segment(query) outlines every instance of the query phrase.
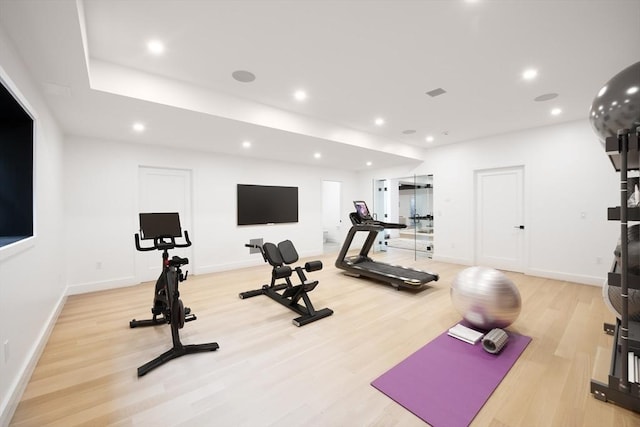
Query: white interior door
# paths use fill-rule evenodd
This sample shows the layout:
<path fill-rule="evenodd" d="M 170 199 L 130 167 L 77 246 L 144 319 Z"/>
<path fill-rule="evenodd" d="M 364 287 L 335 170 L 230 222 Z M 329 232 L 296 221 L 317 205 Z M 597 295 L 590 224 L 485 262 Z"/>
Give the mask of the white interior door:
<path fill-rule="evenodd" d="M 191 211 L 191 170 L 186 170 L 146 167 L 140 166 L 139 171 L 139 196 L 138 209 L 139 213 L 178 212 L 182 231 L 187 230 L 193 242 Z M 148 252 L 137 252 L 136 268 L 139 281 L 148 281 L 156 278 L 160 275 L 162 259 L 160 251 L 150 251 Z M 170 256 L 176 255 L 189 258 L 190 263 L 185 269 L 193 268 L 193 246 L 188 248 L 180 248 L 169 251 Z M 150 241 L 142 241 L 142 246 L 149 246 Z M 184 244 L 184 239 L 180 238 L 176 242 Z"/>
<path fill-rule="evenodd" d="M 476 264 L 501 269 L 523 273 L 525 232 L 524 225 L 524 175 L 522 166 L 498 169 L 476 171 Z"/>

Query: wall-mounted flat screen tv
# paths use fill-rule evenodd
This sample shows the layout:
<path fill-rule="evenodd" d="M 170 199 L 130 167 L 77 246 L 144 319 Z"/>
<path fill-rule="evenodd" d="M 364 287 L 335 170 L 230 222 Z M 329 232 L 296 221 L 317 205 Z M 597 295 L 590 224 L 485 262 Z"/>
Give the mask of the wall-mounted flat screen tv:
<path fill-rule="evenodd" d="M 298 222 L 298 187 L 273 186 L 253 185 L 237 184 L 237 225 L 248 225 L 278 223 L 291 223 Z"/>

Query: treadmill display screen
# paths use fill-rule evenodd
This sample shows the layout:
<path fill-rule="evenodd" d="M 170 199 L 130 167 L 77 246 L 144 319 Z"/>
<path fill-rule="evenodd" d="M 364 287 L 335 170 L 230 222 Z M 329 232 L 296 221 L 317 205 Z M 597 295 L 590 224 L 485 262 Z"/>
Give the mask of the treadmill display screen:
<path fill-rule="evenodd" d="M 371 219 L 371 216 L 368 208 L 365 201 L 354 201 L 354 205 L 359 217 L 362 219 Z"/>

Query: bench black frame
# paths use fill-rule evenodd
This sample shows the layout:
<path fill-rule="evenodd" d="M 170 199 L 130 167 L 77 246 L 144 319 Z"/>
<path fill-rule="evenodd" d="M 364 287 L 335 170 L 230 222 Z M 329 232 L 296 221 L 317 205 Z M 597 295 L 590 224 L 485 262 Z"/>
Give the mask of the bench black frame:
<path fill-rule="evenodd" d="M 272 276 L 270 284 L 265 284 L 259 289 L 242 292 L 238 295 L 240 299 L 245 299 L 260 295 L 265 295 L 300 315 L 291 322 L 299 327 L 332 315 L 334 311 L 326 307 L 316 311 L 308 295 L 318 284 L 318 281 L 311 281 L 307 279 L 305 273 L 322 269 L 322 261 L 316 261 L 307 262 L 304 267 L 297 266 L 293 268 L 299 277 L 300 284 L 294 285 L 291 281 L 292 269 L 289 265 L 298 261 L 298 254 L 290 240 L 286 240 L 276 245 L 272 243 L 256 244 L 245 244 L 246 247 L 258 249 L 262 255 L 264 260 L 272 266 Z M 275 283 L 280 279 L 284 279 L 284 283 Z M 299 304 L 301 299 L 304 304 Z"/>

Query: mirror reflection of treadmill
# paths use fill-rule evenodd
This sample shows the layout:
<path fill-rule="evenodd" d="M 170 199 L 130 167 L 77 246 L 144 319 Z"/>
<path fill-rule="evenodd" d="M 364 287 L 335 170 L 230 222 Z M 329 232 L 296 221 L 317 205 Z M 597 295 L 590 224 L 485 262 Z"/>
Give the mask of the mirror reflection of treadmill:
<path fill-rule="evenodd" d="M 388 223 L 374 220 L 371 216 L 365 201 L 354 201 L 355 211 L 349 215 L 353 225 L 349 231 L 334 266 L 343 270 L 350 275 L 358 277 L 364 277 L 388 283 L 397 288 L 403 287 L 416 289 L 422 288 L 425 284 L 439 279 L 438 274 L 407 267 L 389 264 L 373 260 L 368 255 L 380 231 L 391 228 L 405 228 L 406 224 Z M 355 236 L 359 232 L 369 233 L 358 255 L 346 257 Z"/>

